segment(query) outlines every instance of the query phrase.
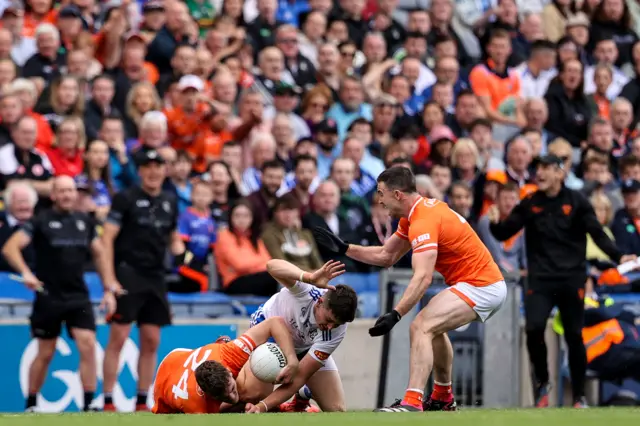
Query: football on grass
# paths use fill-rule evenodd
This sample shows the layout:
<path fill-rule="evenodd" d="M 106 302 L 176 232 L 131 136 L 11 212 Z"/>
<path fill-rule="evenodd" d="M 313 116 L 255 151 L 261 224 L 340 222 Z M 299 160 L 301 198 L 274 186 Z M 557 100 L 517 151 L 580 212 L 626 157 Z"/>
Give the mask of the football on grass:
<path fill-rule="evenodd" d="M 254 350 L 251 355 L 249 360 L 252 373 L 259 379 L 264 382 L 271 383 L 275 382 L 276 379 L 283 368 L 288 364 L 285 356 L 277 344 L 273 343 L 265 343 Z"/>

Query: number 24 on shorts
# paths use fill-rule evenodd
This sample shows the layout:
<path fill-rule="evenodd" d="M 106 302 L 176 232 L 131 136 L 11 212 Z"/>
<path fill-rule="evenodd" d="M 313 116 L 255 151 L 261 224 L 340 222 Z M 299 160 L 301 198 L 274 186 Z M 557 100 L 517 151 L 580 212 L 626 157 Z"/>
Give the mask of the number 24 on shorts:
<path fill-rule="evenodd" d="M 212 350 L 206 350 L 200 360 L 196 360 L 202 348 L 198 348 L 190 354 L 183 365 L 185 369 L 177 385 L 173 385 L 172 389 L 175 399 L 180 398 L 186 400 L 189 398 L 188 391 L 188 382 L 189 374 L 197 369 L 200 365 L 206 361 L 211 354 Z"/>

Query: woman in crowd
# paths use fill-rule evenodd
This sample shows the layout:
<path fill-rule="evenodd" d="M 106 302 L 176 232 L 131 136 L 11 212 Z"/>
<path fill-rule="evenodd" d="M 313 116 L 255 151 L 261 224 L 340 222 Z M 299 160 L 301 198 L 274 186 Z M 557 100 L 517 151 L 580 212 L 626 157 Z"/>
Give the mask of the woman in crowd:
<path fill-rule="evenodd" d="M 75 177 L 83 171 L 84 163 L 84 151 L 86 143 L 85 129 L 82 119 L 78 117 L 68 117 L 63 120 L 57 128 L 56 137 L 56 141 L 52 147 L 46 151 L 56 176 L 65 175 Z"/>
<path fill-rule="evenodd" d="M 451 164 L 454 181 L 462 180 L 471 186 L 473 186 L 480 171 L 477 166 L 479 162 L 479 154 L 477 146 L 471 139 L 463 138 L 457 140 L 451 151 Z"/>
<path fill-rule="evenodd" d="M 310 230 L 301 229 L 300 205 L 297 199 L 293 193 L 287 193 L 276 200 L 273 212 L 273 220 L 264 225 L 262 239 L 271 257 L 277 259 L 284 259 L 304 270 L 314 270 L 322 267 L 323 263 Z"/>
<path fill-rule="evenodd" d="M 231 209 L 229 213 L 229 228 L 219 232 L 215 250 L 216 263 L 222 279 L 223 286 L 222 291 L 228 294 L 243 294 L 269 297 L 278 291 L 278 283 L 267 273 L 266 264 L 271 258 L 260 236 L 257 222 L 253 222 L 253 215 L 250 204 L 246 201 L 240 199 Z"/>
<path fill-rule="evenodd" d="M 139 127 L 143 116 L 150 111 L 158 111 L 162 110 L 162 104 L 159 96 L 154 86 L 148 82 L 141 82 L 134 85 L 131 89 L 127 97 L 125 115 L 124 119 L 125 131 L 127 138 L 137 139 L 139 135 Z"/>
<path fill-rule="evenodd" d="M 63 76 L 56 80 L 51 84 L 50 91 L 46 100 L 35 107 L 35 111 L 45 117 L 49 123 L 51 129 L 55 132 L 58 126 L 65 118 L 71 116 L 82 117 L 84 113 L 85 98 L 81 94 L 79 81 L 74 76 Z M 46 89 L 41 96 L 41 101 L 43 101 L 42 96 L 46 96 Z"/>
<path fill-rule="evenodd" d="M 312 135 L 315 135 L 318 124 L 325 119 L 325 115 L 333 101 L 330 89 L 323 85 L 318 85 L 307 92 L 304 97 L 301 104 L 301 115 L 308 125 L 311 131 Z"/>
<path fill-rule="evenodd" d="M 90 200 L 89 205 L 91 208 L 87 210 L 94 214 L 97 220 L 101 222 L 105 220 L 111 206 L 112 195 L 114 194 L 109 167 L 109 148 L 106 142 L 99 140 L 91 141 L 86 149 L 83 173 L 76 177 L 77 187 L 85 189 Z"/>
<path fill-rule="evenodd" d="M 231 204 L 240 198 L 240 194 L 235 183 L 232 178 L 229 166 L 224 161 L 214 161 L 209 166 L 208 172 L 204 178 L 211 185 L 212 193 L 211 214 L 216 224 L 217 228 L 227 228 L 229 220 L 229 211 Z"/>

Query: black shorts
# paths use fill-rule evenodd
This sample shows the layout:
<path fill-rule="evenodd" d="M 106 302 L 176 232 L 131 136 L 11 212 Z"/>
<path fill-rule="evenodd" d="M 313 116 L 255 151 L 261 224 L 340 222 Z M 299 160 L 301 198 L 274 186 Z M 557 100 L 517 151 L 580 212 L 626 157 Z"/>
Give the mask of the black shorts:
<path fill-rule="evenodd" d="M 127 293 L 117 298 L 117 309 L 109 321 L 120 324 L 129 324 L 136 322 L 139 326 L 145 324 L 161 326 L 171 325 L 171 316 L 169 303 L 167 297 L 166 284 L 163 277 L 154 276 L 150 277 L 144 275 L 127 265 L 120 265 L 116 271 L 118 280 Z"/>
<path fill-rule="evenodd" d="M 54 297 L 38 294 L 34 302 L 32 313 L 30 319 L 31 331 L 33 338 L 48 339 L 55 339 L 61 334 L 62 326 L 64 322 L 71 337 L 71 329 L 76 328 L 90 330 L 95 332 L 96 328 L 95 318 L 92 304 L 88 298 L 81 297 L 77 299 L 67 300 L 63 300 Z"/>

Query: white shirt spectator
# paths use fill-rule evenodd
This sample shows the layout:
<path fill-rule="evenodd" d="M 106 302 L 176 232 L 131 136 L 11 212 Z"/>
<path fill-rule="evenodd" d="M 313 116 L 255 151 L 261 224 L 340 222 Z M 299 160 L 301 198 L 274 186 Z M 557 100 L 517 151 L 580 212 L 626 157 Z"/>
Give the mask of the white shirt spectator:
<path fill-rule="evenodd" d="M 521 95 L 524 99 L 531 98 L 543 98 L 547 91 L 550 82 L 557 74 L 556 68 L 540 72 L 536 78 L 529 69 L 527 62 L 524 62 L 514 68 L 514 70 L 520 78 Z"/>
<path fill-rule="evenodd" d="M 617 67 L 612 67 L 613 77 L 612 82 L 607 89 L 606 95 L 609 100 L 612 101 L 619 95 L 625 85 L 629 82 L 629 78 Z M 596 66 L 591 65 L 591 66 L 586 67 L 584 74 L 584 93 L 588 95 L 594 93 L 596 89 L 594 79 L 594 75 Z"/>

